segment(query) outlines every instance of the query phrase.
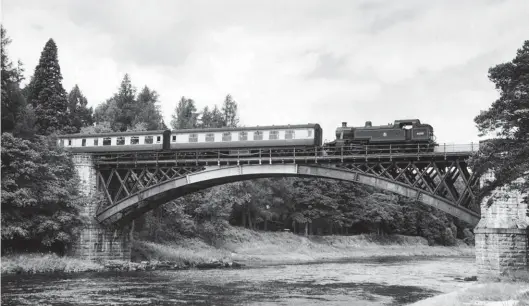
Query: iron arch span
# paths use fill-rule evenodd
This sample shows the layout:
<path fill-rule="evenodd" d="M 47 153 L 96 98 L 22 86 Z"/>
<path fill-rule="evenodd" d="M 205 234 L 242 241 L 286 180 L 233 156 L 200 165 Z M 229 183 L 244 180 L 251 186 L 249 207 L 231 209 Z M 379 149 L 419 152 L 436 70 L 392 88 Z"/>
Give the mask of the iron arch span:
<path fill-rule="evenodd" d="M 158 206 L 180 197 L 202 189 L 233 182 L 260 178 L 281 177 L 307 177 L 324 178 L 356 182 L 396 193 L 416 200 L 422 203 L 436 208 L 471 224 L 475 226 L 480 220 L 479 214 L 463 207 L 454 205 L 450 200 L 430 194 L 421 189 L 415 188 L 411 186 L 379 177 L 355 171 L 313 165 L 309 166 L 294 164 L 269 164 L 265 165 L 247 165 L 223 167 L 209 167 L 202 171 L 193 173 L 160 183 L 140 191 L 104 209 L 97 214 L 96 219 L 102 224 L 120 224 L 127 223 L 148 211 Z"/>

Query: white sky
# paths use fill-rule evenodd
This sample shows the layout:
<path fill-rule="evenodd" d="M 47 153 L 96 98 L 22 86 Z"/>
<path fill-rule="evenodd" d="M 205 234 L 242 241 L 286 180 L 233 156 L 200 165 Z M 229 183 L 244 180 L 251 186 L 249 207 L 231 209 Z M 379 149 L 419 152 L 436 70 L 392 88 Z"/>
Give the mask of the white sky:
<path fill-rule="evenodd" d="M 426 1 L 422 0 L 386 1 L 314 1 L 310 0 L 282 1 L 237 1 L 115 0 L 111 1 L 65 0 L 2 0 L 2 21 L 13 41 L 8 50 L 12 61 L 20 60 L 25 64 L 27 80 L 32 75 L 46 41 L 51 37 L 57 42 L 64 87 L 68 91 L 77 83 L 93 108 L 116 92 L 124 73 L 129 73 L 133 83 L 138 89 L 146 85 L 158 92 L 166 125 L 181 95 L 194 99 L 199 109 L 206 105 L 220 104 L 229 92 L 238 103 L 242 125 L 321 123 L 325 139 L 334 139 L 334 131 L 344 120 L 351 126 L 361 126 L 369 119 L 374 125 L 392 123 L 395 119 L 416 118 L 432 125 L 440 143 L 466 143 L 479 140 L 473 119 L 499 96 L 487 76 L 490 67 L 513 59 L 517 50 L 529 36 L 529 0 Z"/>

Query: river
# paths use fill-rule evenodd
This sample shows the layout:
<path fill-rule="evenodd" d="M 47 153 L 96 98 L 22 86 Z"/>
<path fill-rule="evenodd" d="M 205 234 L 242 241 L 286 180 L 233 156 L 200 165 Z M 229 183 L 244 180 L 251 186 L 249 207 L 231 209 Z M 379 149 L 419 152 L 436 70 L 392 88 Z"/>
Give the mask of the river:
<path fill-rule="evenodd" d="M 465 287 L 473 283 L 462 281 L 464 277 L 475 275 L 475 257 L 425 258 L 373 258 L 326 263 L 316 263 L 291 265 L 255 266 L 236 269 L 167 271 L 116 272 L 40 275 L 16 275 L 2 276 L 2 305 L 184 305 L 404 305 L 439 294 Z"/>

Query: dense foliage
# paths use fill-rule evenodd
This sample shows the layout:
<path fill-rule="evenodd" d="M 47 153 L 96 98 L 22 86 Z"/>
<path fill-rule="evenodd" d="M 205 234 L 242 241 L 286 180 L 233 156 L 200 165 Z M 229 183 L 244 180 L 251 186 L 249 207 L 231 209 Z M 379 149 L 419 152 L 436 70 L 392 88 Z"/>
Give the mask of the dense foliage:
<path fill-rule="evenodd" d="M 79 208 L 86 199 L 82 197 L 77 189 L 78 181 L 72 161 L 60 148 L 56 146 L 54 141 L 45 137 L 34 137 L 31 141 L 15 137 L 9 133 L 3 133 L 1 158 L 2 164 L 1 200 L 2 212 L 2 250 L 13 249 L 27 251 L 33 251 L 51 249 L 58 252 L 64 251 L 66 246 L 71 243 L 78 227 L 82 223 L 79 214 Z"/>
<path fill-rule="evenodd" d="M 145 86 L 138 95 L 135 89 L 128 74 L 125 74 L 117 93 L 96 108 L 94 115 L 95 122 L 99 125 L 109 127 L 111 131 L 118 132 L 132 130 L 158 130 L 166 128 L 158 105 L 158 94 L 154 91 Z M 83 131 L 88 133 L 88 130 Z"/>
<path fill-rule="evenodd" d="M 2 253 L 13 251 L 39 251 L 52 250 L 62 254 L 72 242 L 82 220 L 79 214 L 79 208 L 90 200 L 82 196 L 77 189 L 78 178 L 69 155 L 56 146 L 54 134 L 75 130 L 91 122 L 91 112 L 86 110 L 86 100 L 80 93 L 77 86 L 71 97 L 72 106 L 69 110 L 65 92 L 61 84 L 62 79 L 57 54 L 57 48 L 52 39 L 47 42 L 32 80 L 24 90 L 19 87 L 22 79 L 20 64 L 15 69 L 8 56 L 7 50 L 10 40 L 2 26 L 2 106 L 1 165 Z M 80 100 L 79 105 L 73 103 L 75 99 Z M 80 122 L 75 120 L 80 115 Z M 72 127 L 71 122 L 76 122 Z"/>
<path fill-rule="evenodd" d="M 529 40 L 527 40 L 517 52 L 516 56 L 512 61 L 500 64 L 489 69 L 489 79 L 495 84 L 500 96 L 491 106 L 488 110 L 482 112 L 475 119 L 478 128 L 483 135 L 496 131 L 496 137 L 488 141 L 481 149 L 482 153 L 473 161 L 479 174 L 490 171 L 494 174 L 495 178 L 482 189 L 482 196 L 486 196 L 496 187 L 505 185 L 523 192 L 527 192 L 529 185 L 529 139 Z M 513 182 L 520 177 L 527 178 L 523 184 Z"/>

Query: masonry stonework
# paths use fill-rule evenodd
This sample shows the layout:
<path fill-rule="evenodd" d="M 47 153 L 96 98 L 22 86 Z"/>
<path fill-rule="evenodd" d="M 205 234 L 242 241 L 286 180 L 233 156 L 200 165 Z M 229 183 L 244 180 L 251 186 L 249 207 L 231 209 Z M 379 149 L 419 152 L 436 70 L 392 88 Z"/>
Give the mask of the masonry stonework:
<path fill-rule="evenodd" d="M 81 215 L 86 217 L 87 221 L 76 241 L 72 250 L 72 255 L 80 258 L 92 260 L 121 260 L 130 261 L 131 255 L 132 226 L 127 226 L 119 228 L 105 227 L 99 224 L 95 218 L 97 208 L 94 204 L 82 207 Z M 80 179 L 80 189 L 86 196 L 95 196 L 97 189 L 97 173 L 91 155 L 74 155 L 73 160 Z"/>
<path fill-rule="evenodd" d="M 523 202 L 523 196 L 520 192 L 509 190 L 505 186 L 495 190 L 491 196 L 484 198 L 481 204 L 481 218 L 475 229 L 475 250 L 478 278 L 484 279 L 499 277 L 505 275 L 515 276 L 519 273 L 521 274 L 529 272 L 529 208 L 527 204 Z M 480 179 L 482 183 L 493 178 L 492 174 L 486 174 Z"/>

